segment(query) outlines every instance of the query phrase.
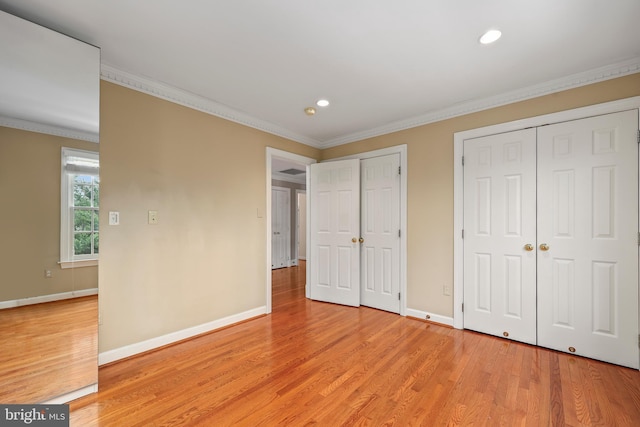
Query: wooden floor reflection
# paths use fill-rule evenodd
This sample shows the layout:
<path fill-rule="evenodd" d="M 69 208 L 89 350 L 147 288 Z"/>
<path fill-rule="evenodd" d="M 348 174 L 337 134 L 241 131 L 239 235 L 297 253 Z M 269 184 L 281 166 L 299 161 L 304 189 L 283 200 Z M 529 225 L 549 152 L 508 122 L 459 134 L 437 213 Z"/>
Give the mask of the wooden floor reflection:
<path fill-rule="evenodd" d="M 97 316 L 98 310 L 97 295 L 0 310 L 0 403 L 39 403 L 96 383 L 98 375 L 97 362 L 98 327 Z"/>
<path fill-rule="evenodd" d="M 503 426 L 555 426 L 566 425 L 637 426 L 640 419 L 640 372 L 633 370 L 468 331 L 457 330 L 365 307 L 355 308 L 311 301 L 304 298 L 304 265 L 273 271 L 273 314 L 249 321 L 101 368 L 99 392 L 71 402 L 71 426 L 252 426 L 435 426 L 458 425 Z"/>

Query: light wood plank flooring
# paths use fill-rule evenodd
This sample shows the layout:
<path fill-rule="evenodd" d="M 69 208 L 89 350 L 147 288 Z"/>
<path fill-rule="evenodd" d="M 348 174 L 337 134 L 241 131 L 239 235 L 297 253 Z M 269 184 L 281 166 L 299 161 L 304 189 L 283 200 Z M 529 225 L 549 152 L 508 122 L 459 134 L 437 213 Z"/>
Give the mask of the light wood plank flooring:
<path fill-rule="evenodd" d="M 304 298 L 304 270 L 303 266 L 273 272 L 273 314 L 259 318 L 150 353 L 100 368 L 99 393 L 71 402 L 72 426 L 271 426 L 280 425 L 303 426 L 412 426 L 478 425 L 483 426 L 556 426 L 565 425 L 640 426 L 640 373 L 633 370 L 466 331 L 457 330 L 368 308 L 354 308 L 309 301 Z"/>
<path fill-rule="evenodd" d="M 85 297 L 0 310 L 0 403 L 39 403 L 96 383 L 98 378 L 97 341 L 98 328 L 97 321 L 97 296 Z"/>

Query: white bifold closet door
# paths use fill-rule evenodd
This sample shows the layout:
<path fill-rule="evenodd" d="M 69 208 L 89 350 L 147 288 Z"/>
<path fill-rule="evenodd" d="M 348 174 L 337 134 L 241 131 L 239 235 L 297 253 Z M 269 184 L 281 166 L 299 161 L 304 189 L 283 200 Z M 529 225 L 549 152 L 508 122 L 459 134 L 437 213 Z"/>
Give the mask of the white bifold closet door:
<path fill-rule="evenodd" d="M 309 289 L 310 299 L 353 306 L 360 306 L 360 245 L 359 241 L 360 229 L 360 180 L 359 159 L 312 164 L 309 168 L 310 178 L 309 192 L 310 224 L 310 251 L 309 257 L 310 280 Z"/>
<path fill-rule="evenodd" d="M 538 345 L 627 366 L 638 368 L 638 152 L 638 111 L 634 110 L 546 126 L 538 129 Z"/>
<path fill-rule="evenodd" d="M 464 144 L 464 324 L 466 328 L 635 368 L 639 366 L 638 337 L 638 142 L 638 110 L 633 110 L 468 140 Z"/>
<path fill-rule="evenodd" d="M 536 138 L 535 128 L 468 140 L 464 142 L 464 327 L 493 335 L 507 336 L 512 339 L 532 344 L 536 342 Z"/>
<path fill-rule="evenodd" d="M 361 223 L 360 227 L 361 245 L 361 304 L 367 306 L 396 313 L 400 312 L 400 178 L 399 170 L 401 157 L 397 154 L 361 160 Z"/>
<path fill-rule="evenodd" d="M 309 170 L 310 224 L 310 254 L 308 267 L 310 271 L 310 299 L 354 306 L 363 305 L 396 313 L 400 312 L 400 158 L 397 153 L 373 158 L 335 161 L 311 165 Z"/>

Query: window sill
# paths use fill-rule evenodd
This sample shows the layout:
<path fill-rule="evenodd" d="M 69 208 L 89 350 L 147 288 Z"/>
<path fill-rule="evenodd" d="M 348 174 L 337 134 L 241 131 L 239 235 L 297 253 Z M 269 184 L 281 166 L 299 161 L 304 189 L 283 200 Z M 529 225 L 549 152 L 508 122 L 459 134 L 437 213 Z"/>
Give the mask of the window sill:
<path fill-rule="evenodd" d="M 59 264 L 61 269 L 77 268 L 86 267 L 98 266 L 98 260 L 96 259 L 91 259 L 87 260 L 64 261 L 59 262 Z"/>

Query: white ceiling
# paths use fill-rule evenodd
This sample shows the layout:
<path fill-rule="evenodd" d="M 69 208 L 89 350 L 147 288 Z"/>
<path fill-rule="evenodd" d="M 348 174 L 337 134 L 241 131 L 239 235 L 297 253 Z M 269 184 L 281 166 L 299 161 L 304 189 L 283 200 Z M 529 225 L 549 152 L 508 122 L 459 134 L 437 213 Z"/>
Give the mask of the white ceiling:
<path fill-rule="evenodd" d="M 288 0 L 181 1 L 169 0 L 0 0 L 0 9 L 101 47 L 103 78 L 130 83 L 135 79 L 173 92 L 204 105 L 201 109 L 316 147 L 328 147 L 586 83 L 640 71 L 640 0 L 350 0 L 328 0 L 314 1 Z M 481 34 L 492 27 L 502 30 L 503 38 L 487 47 L 477 43 Z M 309 118 L 302 110 L 324 97 L 332 103 Z"/>
<path fill-rule="evenodd" d="M 273 156 L 271 166 L 273 180 L 274 179 L 292 182 L 302 184 L 306 184 L 306 165 L 298 163 L 289 159 L 274 157 Z M 291 169 L 295 169 L 304 172 L 297 174 L 290 174 L 281 172 Z"/>

